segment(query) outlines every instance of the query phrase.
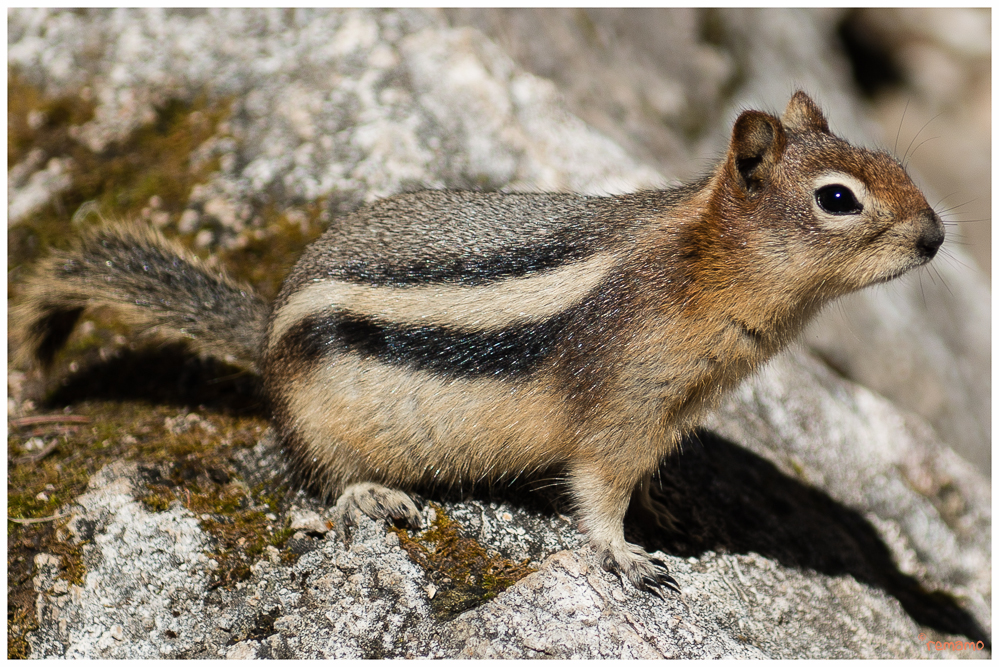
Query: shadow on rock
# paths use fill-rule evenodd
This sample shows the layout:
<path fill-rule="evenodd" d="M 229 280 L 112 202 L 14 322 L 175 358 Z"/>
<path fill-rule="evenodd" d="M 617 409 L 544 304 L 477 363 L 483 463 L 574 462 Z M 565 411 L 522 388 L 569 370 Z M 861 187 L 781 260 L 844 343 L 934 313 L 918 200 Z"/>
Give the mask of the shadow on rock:
<path fill-rule="evenodd" d="M 79 361 L 80 371 L 68 374 L 57 371 L 52 374 L 58 384 L 49 388 L 44 404 L 58 406 L 93 400 L 118 401 L 141 401 L 156 405 L 172 405 L 188 407 L 204 406 L 208 410 L 229 414 L 248 416 L 265 414 L 259 378 L 251 373 L 216 360 L 194 356 L 180 343 L 134 350 L 121 350 L 108 360 L 100 360 L 95 350 L 90 351 Z"/>
<path fill-rule="evenodd" d="M 653 489 L 653 495 L 669 508 L 679 528 L 675 533 L 650 535 L 632 521 L 625 523 L 629 533 L 647 548 L 685 557 L 697 556 L 708 550 L 732 553 L 756 553 L 797 569 L 809 569 L 831 576 L 848 575 L 865 584 L 882 590 L 896 598 L 915 622 L 945 633 L 962 635 L 990 646 L 990 639 L 975 619 L 947 593 L 925 590 L 916 579 L 898 570 L 889 550 L 872 525 L 860 513 L 841 504 L 823 492 L 785 475 L 768 461 L 712 433 L 703 431 L 686 441 L 681 454 L 672 457 L 660 467 L 661 490 Z"/>

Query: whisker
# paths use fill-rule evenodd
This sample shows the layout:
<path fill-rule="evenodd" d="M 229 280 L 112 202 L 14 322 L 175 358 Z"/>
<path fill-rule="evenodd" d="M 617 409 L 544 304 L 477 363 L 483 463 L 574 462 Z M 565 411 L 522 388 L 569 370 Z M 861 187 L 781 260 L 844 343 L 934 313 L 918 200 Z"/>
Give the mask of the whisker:
<path fill-rule="evenodd" d="M 970 247 L 976 244 L 964 239 L 961 238 L 957 239 L 948 239 L 948 243 L 959 246 L 964 247 Z"/>
<path fill-rule="evenodd" d="M 949 264 L 959 266 L 967 270 L 980 273 L 984 273 L 984 269 L 979 268 L 976 262 L 969 264 L 963 261 L 952 253 L 943 251 L 947 250 L 943 247 L 940 252 L 941 258 L 937 263 L 930 264 L 927 268 L 931 268 L 935 274 L 940 280 L 947 290 L 951 297 L 955 297 L 947 282 L 943 274 L 940 272 L 939 261 L 945 261 Z"/>
<path fill-rule="evenodd" d="M 971 219 L 953 220 L 944 222 L 945 225 L 970 224 L 968 223 L 986 223 L 991 222 L 991 218 L 979 218 L 975 219 Z"/>
<path fill-rule="evenodd" d="M 933 140 L 941 138 L 938 136 L 933 136 L 935 137 L 930 137 L 925 140 L 921 142 L 913 149 L 912 153 L 909 157 L 910 161 L 914 157 L 919 148 L 926 143 Z"/>
<path fill-rule="evenodd" d="M 975 202 L 979 200 L 978 196 L 958 204 L 954 205 L 945 210 L 953 210 L 967 205 Z M 940 200 L 942 202 L 946 197 Z"/>
<path fill-rule="evenodd" d="M 907 100 L 900 119 L 895 141 L 892 153 L 897 155 L 897 149 L 898 141 L 900 136 L 900 132 L 909 103 L 911 102 L 911 98 L 908 98 Z"/>
<path fill-rule="evenodd" d="M 955 297 L 947 282 L 939 271 L 938 267 L 933 267 L 933 273 L 935 273 L 940 280 L 941 283 L 952 297 Z"/>
<path fill-rule="evenodd" d="M 931 207 L 935 210 L 943 201 L 957 193 L 959 191 L 953 191 L 942 197 Z"/>
<path fill-rule="evenodd" d="M 910 159 L 909 150 L 918 137 L 926 127 L 943 113 L 938 113 L 924 124 L 909 143 L 902 161 L 903 168 L 906 168 L 907 162 Z"/>

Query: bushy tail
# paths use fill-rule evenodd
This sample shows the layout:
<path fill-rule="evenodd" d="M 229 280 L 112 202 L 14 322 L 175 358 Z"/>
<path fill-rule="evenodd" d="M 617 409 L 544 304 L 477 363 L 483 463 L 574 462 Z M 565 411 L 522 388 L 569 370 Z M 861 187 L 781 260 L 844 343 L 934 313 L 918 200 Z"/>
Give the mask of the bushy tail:
<path fill-rule="evenodd" d="M 89 308 L 111 306 L 142 333 L 153 333 L 163 338 L 188 340 L 196 350 L 254 370 L 266 324 L 268 306 L 250 287 L 236 282 L 210 262 L 204 262 L 150 228 L 136 224 L 115 223 L 85 233 L 70 251 L 56 251 L 40 262 L 26 282 L 17 306 L 10 310 L 10 328 L 15 362 L 25 367 L 48 367 L 71 333 L 80 315 Z"/>

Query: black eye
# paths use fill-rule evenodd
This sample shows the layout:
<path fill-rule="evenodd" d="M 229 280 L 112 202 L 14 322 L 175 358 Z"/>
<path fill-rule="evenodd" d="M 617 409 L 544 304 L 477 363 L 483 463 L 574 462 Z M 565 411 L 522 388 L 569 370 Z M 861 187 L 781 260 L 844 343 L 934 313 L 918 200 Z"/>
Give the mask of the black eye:
<path fill-rule="evenodd" d="M 849 214 L 856 214 L 861 212 L 863 208 L 850 189 L 842 185 L 829 185 L 819 188 L 815 193 L 816 201 L 823 210 L 829 213 L 838 215 Z"/>

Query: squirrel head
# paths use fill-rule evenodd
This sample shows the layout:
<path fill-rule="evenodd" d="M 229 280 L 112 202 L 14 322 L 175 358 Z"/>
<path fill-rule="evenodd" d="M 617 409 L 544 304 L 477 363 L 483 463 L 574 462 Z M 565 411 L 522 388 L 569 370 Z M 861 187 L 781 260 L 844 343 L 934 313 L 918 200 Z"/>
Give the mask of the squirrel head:
<path fill-rule="evenodd" d="M 804 91 L 795 92 L 781 117 L 754 110 L 745 111 L 736 119 L 726 159 L 717 174 L 709 218 L 721 224 L 726 254 L 745 261 L 745 270 L 767 276 L 774 283 L 829 298 L 895 277 L 932 259 L 944 239 L 943 224 L 897 159 L 887 152 L 856 147 L 833 135 L 821 110 Z"/>

